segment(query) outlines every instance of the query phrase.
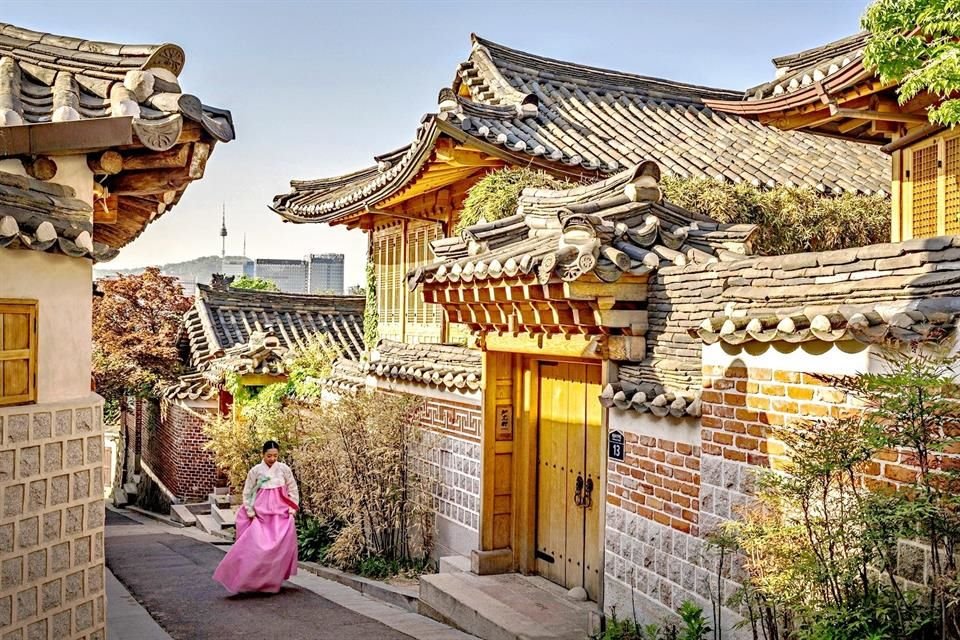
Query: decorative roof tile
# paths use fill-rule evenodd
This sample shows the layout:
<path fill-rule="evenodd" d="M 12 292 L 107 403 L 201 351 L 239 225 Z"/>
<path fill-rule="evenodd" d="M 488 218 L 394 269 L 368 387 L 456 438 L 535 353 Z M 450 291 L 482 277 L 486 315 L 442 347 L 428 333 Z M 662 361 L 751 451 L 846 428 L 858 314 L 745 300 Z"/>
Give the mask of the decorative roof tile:
<path fill-rule="evenodd" d="M 776 67 L 776 79 L 745 91 L 745 100 L 757 100 L 792 92 L 822 81 L 855 63 L 861 63 L 864 49 L 869 36 L 868 32 L 861 32 L 827 44 L 797 53 L 776 58 L 772 61 Z"/>
<path fill-rule="evenodd" d="M 19 248 L 60 253 L 73 257 L 91 258 L 95 261 L 107 261 L 116 256 L 118 250 L 93 240 L 92 208 L 86 203 L 76 198 L 74 190 L 67 186 L 0 171 L 0 247 Z"/>
<path fill-rule="evenodd" d="M 520 197 L 517 214 L 498 221 L 473 225 L 465 229 L 457 240 L 447 238 L 434 242 L 432 246 L 438 261 L 415 270 L 406 277 L 411 289 L 423 283 L 467 282 L 510 277 L 535 276 L 542 284 L 556 277 L 571 282 L 590 272 L 605 282 L 617 281 L 625 272 L 640 275 L 649 273 L 663 264 L 685 265 L 691 262 L 714 262 L 723 257 L 740 257 L 749 252 L 749 239 L 756 229 L 754 225 L 721 224 L 703 215 L 687 211 L 664 201 L 659 186 L 660 170 L 656 163 L 648 161 L 600 182 L 567 190 L 526 189 Z"/>
<path fill-rule="evenodd" d="M 827 193 L 887 193 L 889 181 L 888 158 L 875 147 L 798 132 L 781 131 L 735 115 L 710 110 L 704 101 L 735 102 L 743 99 L 740 92 L 708 88 L 552 60 L 475 37 L 470 58 L 459 66 L 452 89 L 441 91 L 439 113 L 425 116 L 411 145 L 378 160 L 378 165 L 339 177 L 315 181 L 292 181 L 292 192 L 274 197 L 273 210 L 295 222 L 331 222 L 374 205 L 402 189 L 430 159 L 434 144 L 441 135 L 476 143 L 514 164 L 536 164 L 556 173 L 600 177 L 608 176 L 648 159 L 659 162 L 667 174 L 683 177 L 705 177 L 764 186 L 787 185 L 805 186 Z"/>
<path fill-rule="evenodd" d="M 480 351 L 453 345 L 427 344 L 412 344 L 383 340 L 371 354 L 366 369 L 369 374 L 384 378 L 402 380 L 451 389 L 470 391 L 480 389 L 482 369 Z"/>
<path fill-rule="evenodd" d="M 233 119 L 228 111 L 205 106 L 194 96 L 182 92 L 177 78 L 185 62 L 185 53 L 179 46 L 172 44 L 150 45 L 126 45 L 90 41 L 32 31 L 0 22 L 0 126 L 44 123 L 132 115 L 134 131 L 146 148 L 160 151 L 168 149 L 177 141 L 183 118 L 196 121 L 216 140 L 227 141 L 234 139 Z"/>

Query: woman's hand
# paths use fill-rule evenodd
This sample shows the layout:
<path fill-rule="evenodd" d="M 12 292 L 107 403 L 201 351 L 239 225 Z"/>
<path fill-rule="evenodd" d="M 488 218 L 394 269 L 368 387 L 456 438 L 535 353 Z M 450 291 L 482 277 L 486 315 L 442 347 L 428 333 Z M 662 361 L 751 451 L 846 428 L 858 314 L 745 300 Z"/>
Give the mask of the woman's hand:
<path fill-rule="evenodd" d="M 246 507 L 246 513 L 248 517 L 252 519 L 255 518 L 256 514 L 254 509 L 255 508 L 247 506 L 249 507 Z"/>
<path fill-rule="evenodd" d="M 288 508 L 288 517 L 292 517 L 295 516 L 296 512 L 296 510 L 292 508 Z"/>

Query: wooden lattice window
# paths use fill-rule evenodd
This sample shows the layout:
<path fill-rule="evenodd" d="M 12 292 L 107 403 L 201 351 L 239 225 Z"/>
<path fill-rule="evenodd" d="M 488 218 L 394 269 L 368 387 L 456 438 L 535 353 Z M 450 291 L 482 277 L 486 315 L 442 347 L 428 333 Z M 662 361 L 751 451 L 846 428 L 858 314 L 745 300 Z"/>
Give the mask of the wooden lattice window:
<path fill-rule="evenodd" d="M 0 300 L 0 406 L 29 403 L 36 401 L 37 353 L 37 302 L 26 300 Z"/>
<path fill-rule="evenodd" d="M 950 235 L 960 235 L 960 137 L 953 137 L 945 140 L 945 160 L 944 164 L 945 184 L 945 234 Z"/>
<path fill-rule="evenodd" d="M 413 291 L 407 297 L 406 313 L 407 333 L 417 341 L 438 341 L 440 337 L 442 311 L 439 305 L 425 303 L 419 291 Z M 416 221 L 409 223 L 407 233 L 407 269 L 412 270 L 421 265 L 433 262 L 433 255 L 430 248 L 430 242 L 442 237 L 442 227 L 439 223 L 428 221 Z"/>
<path fill-rule="evenodd" d="M 937 164 L 938 146 L 934 144 L 912 151 L 912 180 L 913 184 L 912 203 L 913 237 L 931 237 L 937 235 Z"/>
<path fill-rule="evenodd" d="M 403 280 L 402 228 L 400 224 L 374 229 L 372 241 L 372 249 L 377 286 L 377 303 L 381 336 L 392 339 L 400 339 L 402 323 L 402 307 L 404 279 Z"/>

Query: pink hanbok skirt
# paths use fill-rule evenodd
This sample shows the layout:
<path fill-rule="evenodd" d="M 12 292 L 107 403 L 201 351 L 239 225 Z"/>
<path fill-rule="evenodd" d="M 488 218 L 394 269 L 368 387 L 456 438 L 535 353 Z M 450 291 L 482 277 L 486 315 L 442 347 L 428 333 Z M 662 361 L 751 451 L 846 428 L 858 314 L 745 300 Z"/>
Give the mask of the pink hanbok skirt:
<path fill-rule="evenodd" d="M 290 502 L 286 496 L 284 488 L 260 489 L 254 503 L 255 517 L 251 519 L 242 506 L 236 514 L 236 541 L 218 566 L 212 577 L 233 593 L 260 592 L 278 593 L 285 579 L 297 574 L 297 538 L 293 516 L 289 514 Z"/>

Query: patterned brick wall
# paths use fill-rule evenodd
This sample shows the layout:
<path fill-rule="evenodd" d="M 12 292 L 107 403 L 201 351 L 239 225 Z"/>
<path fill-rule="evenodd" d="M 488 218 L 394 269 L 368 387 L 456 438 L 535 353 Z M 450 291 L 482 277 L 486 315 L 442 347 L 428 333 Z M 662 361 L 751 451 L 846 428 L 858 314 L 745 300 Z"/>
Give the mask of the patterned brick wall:
<path fill-rule="evenodd" d="M 102 400 L 96 395 L 72 403 L 40 404 L 0 410 L 0 561 L 0 634 L 5 639 L 103 640 L 105 636 L 105 613 L 103 553 L 104 533 Z"/>
<path fill-rule="evenodd" d="M 628 432 L 625 436 L 625 456 L 622 462 L 609 460 L 607 472 L 607 501 L 611 505 L 685 533 L 698 534 L 699 489 L 700 483 L 700 447 L 684 443 Z"/>
<path fill-rule="evenodd" d="M 142 451 L 143 459 L 160 481 L 177 499 L 187 502 L 204 501 L 222 479 L 213 462 L 211 454 L 203 448 L 207 440 L 203 432 L 205 409 L 186 407 L 175 402 L 144 399 L 138 401 L 137 410 L 140 414 Z"/>

